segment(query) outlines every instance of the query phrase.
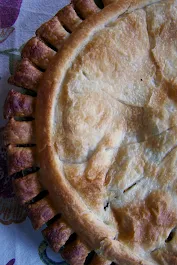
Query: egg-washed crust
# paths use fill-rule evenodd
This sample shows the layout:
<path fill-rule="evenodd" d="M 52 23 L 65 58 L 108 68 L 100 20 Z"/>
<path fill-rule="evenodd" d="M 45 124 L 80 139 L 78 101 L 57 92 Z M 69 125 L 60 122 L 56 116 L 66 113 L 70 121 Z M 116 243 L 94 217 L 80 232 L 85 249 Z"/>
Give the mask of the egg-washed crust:
<path fill-rule="evenodd" d="M 76 259 L 80 264 L 84 264 L 87 254 L 92 250 L 96 250 L 100 257 L 96 255 L 93 259 L 90 264 L 109 265 L 113 261 L 116 263 L 132 265 L 134 264 L 149 265 L 154 263 L 143 260 L 130 250 L 123 244 L 118 241 L 112 240 L 116 234 L 115 229 L 108 225 L 104 224 L 91 212 L 87 208 L 81 198 L 62 175 L 58 164 L 58 160 L 52 147 L 51 138 L 51 132 L 53 108 L 55 100 L 56 92 L 70 63 L 75 59 L 79 52 L 89 40 L 93 34 L 109 22 L 113 21 L 126 12 L 130 12 L 134 10 L 159 1 L 148 0 L 136 0 L 132 1 L 128 0 L 103 0 L 104 4 L 109 6 L 104 8 L 102 12 L 89 18 L 89 16 L 100 11 L 93 0 L 74 0 L 72 4 L 67 6 L 48 22 L 41 26 L 37 33 L 37 37 L 32 38 L 23 49 L 22 56 L 24 58 L 14 76 L 10 78 L 10 82 L 18 86 L 24 87 L 28 89 L 38 91 L 36 111 L 37 150 L 37 156 L 34 156 L 32 147 L 14 147 L 10 146 L 9 157 L 13 163 L 10 166 L 10 174 L 15 173 L 27 168 L 36 167 L 38 163 L 37 157 L 40 162 L 40 170 L 38 176 L 23 179 L 23 183 L 16 184 L 17 194 L 23 203 L 29 203 L 33 197 L 37 196 L 43 189 L 47 188 L 49 192 L 48 196 L 33 203 L 28 205 L 28 214 L 31 219 L 35 229 L 39 228 L 58 214 L 62 214 L 63 221 L 55 220 L 49 226 L 43 233 L 55 251 L 58 251 L 61 246 L 65 244 L 71 234 L 75 231 L 79 238 L 73 242 L 68 244 L 63 252 L 63 256 L 72 265 L 76 264 Z M 30 109 L 29 101 L 31 100 L 31 106 L 35 105 L 35 98 L 10 92 L 11 93 L 5 105 L 5 118 L 22 117 L 34 117 L 34 107 Z M 17 138 L 20 141 L 22 130 L 27 131 L 26 144 L 30 143 L 31 139 L 35 139 L 31 130 L 24 123 L 19 131 L 15 128 L 13 134 L 8 133 L 8 139 L 15 140 L 15 144 L 25 144 L 23 141 L 18 143 Z M 159 252 L 154 256 L 162 265 L 164 260 L 170 264 L 175 261 L 175 256 L 171 256 L 171 252 Z M 30 196 L 32 190 L 27 188 L 28 183 L 34 187 L 34 194 Z M 48 69 L 44 78 L 42 78 L 42 72 Z M 57 38 L 53 38 L 53 32 L 57 32 Z M 70 38 L 68 38 L 73 29 L 75 31 Z M 55 56 L 56 50 L 63 49 Z M 36 84 L 41 80 L 40 87 Z M 86 17 L 86 22 L 81 23 Z M 79 29 L 76 28 L 81 22 Z M 12 143 L 7 140 L 6 144 Z M 26 195 L 22 196 L 23 190 Z M 17 161 L 16 166 L 14 161 Z"/>

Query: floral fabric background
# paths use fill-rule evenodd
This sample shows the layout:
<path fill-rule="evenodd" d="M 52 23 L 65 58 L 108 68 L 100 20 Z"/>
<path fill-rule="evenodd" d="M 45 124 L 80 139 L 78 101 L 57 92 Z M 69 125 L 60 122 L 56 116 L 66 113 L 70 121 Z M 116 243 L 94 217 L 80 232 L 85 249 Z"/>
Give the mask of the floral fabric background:
<path fill-rule="evenodd" d="M 23 208 L 19 206 L 14 196 L 10 179 L 7 174 L 6 161 L 6 152 L 2 145 L 1 128 L 0 131 L 0 265 L 21 265 L 25 264 L 32 265 L 40 265 L 44 264 L 51 265 L 58 264 L 65 265 L 59 254 L 54 254 L 43 239 L 40 231 L 34 231 L 29 221 Z M 16 63 L 20 60 L 20 52 L 25 42 L 33 36 L 35 31 L 41 24 L 49 19 L 61 8 L 70 2 L 69 0 L 0 0 L 0 110 L 0 127 L 4 126 L 5 122 L 3 119 L 3 104 L 8 92 L 8 90 L 13 87 L 7 84 L 7 79 L 14 71 Z"/>

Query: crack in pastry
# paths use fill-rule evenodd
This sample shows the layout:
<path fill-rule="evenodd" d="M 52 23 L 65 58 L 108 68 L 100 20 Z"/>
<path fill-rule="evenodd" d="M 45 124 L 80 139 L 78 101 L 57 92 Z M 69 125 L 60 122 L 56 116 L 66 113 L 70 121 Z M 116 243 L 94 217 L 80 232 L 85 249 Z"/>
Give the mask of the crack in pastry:
<path fill-rule="evenodd" d="M 165 242 L 167 243 L 161 248 L 157 249 L 152 252 L 152 255 L 158 263 L 158 264 L 163 265 L 168 264 L 172 264 L 176 265 L 177 264 L 176 251 L 176 238 L 177 240 L 176 233 L 176 227 L 173 231 L 173 236 L 169 242 Z"/>
<path fill-rule="evenodd" d="M 176 228 L 177 227 L 174 227 L 169 234 L 168 238 L 165 240 L 165 243 L 168 243 L 173 240 L 174 236 L 175 236 Z"/>

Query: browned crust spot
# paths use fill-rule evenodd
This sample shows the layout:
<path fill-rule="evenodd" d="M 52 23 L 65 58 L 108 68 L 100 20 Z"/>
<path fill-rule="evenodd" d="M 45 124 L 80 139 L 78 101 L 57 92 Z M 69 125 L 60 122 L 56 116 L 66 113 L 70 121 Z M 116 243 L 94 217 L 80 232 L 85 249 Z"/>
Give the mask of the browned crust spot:
<path fill-rule="evenodd" d="M 38 195 L 43 189 L 39 182 L 37 173 L 35 173 L 26 176 L 22 178 L 16 179 L 13 180 L 13 187 L 16 195 L 20 203 L 20 204 L 24 204 L 27 202 L 28 202 Z"/>
<path fill-rule="evenodd" d="M 36 37 L 33 37 L 33 38 L 29 40 L 25 46 L 22 51 L 22 58 L 27 58 L 33 63 L 37 66 L 44 70 L 46 69 L 48 65 L 50 60 L 52 59 L 55 54 L 55 51 L 50 48 L 44 43 Z"/>
<path fill-rule="evenodd" d="M 79 265 L 83 265 L 85 261 L 87 256 L 88 256 L 89 251 L 85 244 L 83 243 L 78 239 L 73 242 L 67 245 L 61 252 L 62 257 L 71 265 L 75 265 L 75 264 Z"/>
<path fill-rule="evenodd" d="M 77 14 L 74 9 L 72 4 L 65 6 L 64 8 L 59 11 L 56 15 L 63 26 L 69 30 L 71 32 L 75 30 L 82 21 Z"/>
<path fill-rule="evenodd" d="M 25 122 L 27 121 L 17 121 L 13 118 L 11 118 L 4 129 L 3 136 L 3 140 L 5 145 L 12 144 L 35 144 L 35 122 L 33 121 Z"/>
<path fill-rule="evenodd" d="M 15 85 L 19 87 L 24 87 L 24 88 L 36 91 L 37 90 L 37 86 L 42 76 L 42 72 L 37 69 L 28 59 L 22 59 L 18 66 L 14 75 L 9 78 L 9 83 Z"/>
<path fill-rule="evenodd" d="M 9 175 L 11 175 L 13 174 L 34 166 L 37 166 L 36 157 L 36 148 L 34 147 L 25 147 L 27 148 L 21 147 L 15 147 L 11 145 L 9 145 L 7 150 L 8 152 L 8 171 Z"/>
<path fill-rule="evenodd" d="M 52 206 L 48 197 L 45 198 L 33 204 L 28 206 L 27 209 L 28 216 L 30 219 L 32 223 L 34 229 L 36 230 L 43 226 L 44 224 L 53 218 L 56 214 Z"/>
<path fill-rule="evenodd" d="M 155 259 L 158 263 L 160 265 L 168 265 L 166 264 L 173 265 L 177 265 L 177 256 L 175 255 L 176 254 L 168 251 L 169 250 L 165 251 L 161 251 L 161 249 L 157 250 L 153 253 L 154 260 Z"/>
<path fill-rule="evenodd" d="M 111 265 L 112 263 L 112 261 L 106 260 L 103 258 L 95 254 L 90 264 L 91 265 Z"/>
<path fill-rule="evenodd" d="M 58 50 L 62 45 L 64 41 L 69 35 L 69 34 L 63 27 L 57 17 L 55 17 L 50 20 L 42 25 L 36 32 L 37 37 L 38 36 L 46 42 L 54 47 Z"/>
<path fill-rule="evenodd" d="M 13 90 L 10 90 L 6 99 L 4 106 L 4 118 L 7 119 L 18 116 L 21 117 L 30 117 L 34 116 L 34 112 L 35 98 L 28 95 L 25 95 Z"/>
<path fill-rule="evenodd" d="M 55 252 L 59 252 L 60 248 L 64 245 L 69 238 L 72 233 L 72 229 L 68 226 L 62 218 L 56 221 L 44 230 L 43 231 L 42 233 L 44 237 L 47 241 L 51 247 Z"/>
<path fill-rule="evenodd" d="M 105 7 L 106 6 L 108 5 L 116 2 L 115 0 L 114 0 L 102 0 Z"/>
<path fill-rule="evenodd" d="M 95 4 L 94 0 L 72 0 L 72 2 L 76 11 L 77 12 L 84 18 L 90 17 L 89 16 L 99 12 L 100 10 L 96 4 Z"/>

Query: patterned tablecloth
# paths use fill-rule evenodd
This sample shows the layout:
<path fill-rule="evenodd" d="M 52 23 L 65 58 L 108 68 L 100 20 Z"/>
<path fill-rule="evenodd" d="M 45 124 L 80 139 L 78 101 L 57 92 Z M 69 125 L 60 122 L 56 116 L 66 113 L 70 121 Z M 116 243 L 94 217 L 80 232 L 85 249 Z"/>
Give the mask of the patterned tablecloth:
<path fill-rule="evenodd" d="M 58 264 L 66 264 L 58 254 L 54 254 L 49 248 L 43 239 L 40 232 L 33 231 L 30 221 L 26 217 L 24 209 L 18 205 L 15 198 L 12 190 L 11 179 L 7 177 L 6 158 L 6 153 L 2 146 L 0 136 L 0 220 L 0 265 L 40 265 L 45 264 L 49 265 Z M 1 110 L 0 115 L 0 127 L 2 127 L 5 123 L 2 112 L 3 104 L 9 89 L 13 88 L 7 82 L 8 77 L 13 73 L 15 66 L 20 57 L 20 51 L 26 41 L 32 37 L 36 29 L 45 21 L 46 21 L 56 13 L 60 8 L 69 3 L 69 0 L 0 0 L 0 106 Z"/>

